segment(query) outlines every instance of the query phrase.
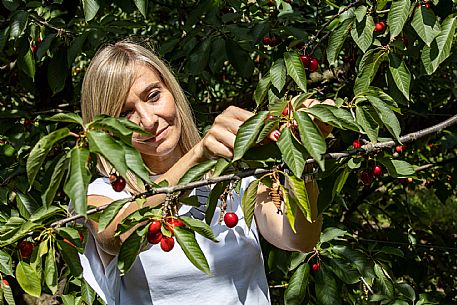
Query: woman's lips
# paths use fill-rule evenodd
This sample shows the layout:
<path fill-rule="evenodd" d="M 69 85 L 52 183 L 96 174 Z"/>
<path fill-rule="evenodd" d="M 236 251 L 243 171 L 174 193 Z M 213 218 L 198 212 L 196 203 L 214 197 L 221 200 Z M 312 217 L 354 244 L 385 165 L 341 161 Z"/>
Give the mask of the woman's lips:
<path fill-rule="evenodd" d="M 153 136 L 152 136 L 144 138 L 139 138 L 135 139 L 136 142 L 143 143 L 151 141 L 152 142 L 157 142 L 162 139 L 161 135 L 163 135 L 165 130 L 167 130 L 169 126 L 167 126 L 156 132 L 157 133 Z"/>

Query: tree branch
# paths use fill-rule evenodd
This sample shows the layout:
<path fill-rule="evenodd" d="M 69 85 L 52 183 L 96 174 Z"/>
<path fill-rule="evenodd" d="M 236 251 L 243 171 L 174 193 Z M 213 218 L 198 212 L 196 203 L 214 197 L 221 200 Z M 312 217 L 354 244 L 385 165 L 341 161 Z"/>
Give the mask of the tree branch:
<path fill-rule="evenodd" d="M 183 185 L 178 185 L 166 187 L 153 188 L 150 190 L 131 197 L 130 201 L 159 194 L 171 194 L 177 192 L 193 189 L 199 187 L 226 181 L 235 181 L 246 177 L 266 174 L 271 172 L 275 169 L 255 168 L 257 169 L 250 169 L 234 174 L 230 174 L 204 180 L 193 182 Z M 355 149 L 345 152 L 324 154 L 323 158 L 328 160 L 331 159 L 336 160 L 354 155 L 368 153 L 368 154 L 392 147 L 398 144 L 393 140 L 375 144 L 369 143 L 364 145 L 359 149 Z M 440 132 L 440 131 L 457 123 L 457 115 L 454 116 L 445 121 L 425 129 L 402 136 L 400 139 L 403 144 L 406 144 L 431 134 Z M 51 227 L 58 227 L 70 222 L 85 217 L 81 215 L 76 215 L 60 220 L 51 224 Z M 96 208 L 88 210 L 86 214 L 89 215 L 100 212 L 110 205 L 108 204 Z M 306 160 L 306 164 L 312 164 L 317 161 L 311 158 Z"/>

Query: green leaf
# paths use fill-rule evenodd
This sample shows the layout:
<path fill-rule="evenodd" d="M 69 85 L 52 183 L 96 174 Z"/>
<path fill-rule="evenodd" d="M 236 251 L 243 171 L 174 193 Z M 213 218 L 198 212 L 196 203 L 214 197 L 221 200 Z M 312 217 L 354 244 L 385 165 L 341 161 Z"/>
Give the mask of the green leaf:
<path fill-rule="evenodd" d="M 284 55 L 285 64 L 287 69 L 287 73 L 295 82 L 302 91 L 306 92 L 307 90 L 307 83 L 306 72 L 304 67 L 299 57 L 296 52 L 285 52 Z"/>
<path fill-rule="evenodd" d="M 185 173 L 181 178 L 178 183 L 179 184 L 187 184 L 193 181 L 195 181 L 199 179 L 206 173 L 212 169 L 216 164 L 219 161 L 215 159 L 211 160 L 208 160 L 200 163 L 194 166 Z"/>
<path fill-rule="evenodd" d="M 351 35 L 354 40 L 360 49 L 365 53 L 369 48 L 372 44 L 373 40 L 374 24 L 373 17 L 370 15 L 366 15 L 364 19 L 360 22 L 356 22 L 356 26 L 351 29 Z"/>
<path fill-rule="evenodd" d="M 290 226 L 294 233 L 296 233 L 295 224 L 295 220 L 297 208 L 297 204 L 295 200 L 290 196 L 289 192 L 290 191 L 286 188 L 281 184 L 280 183 L 280 188 L 282 193 L 282 197 L 284 202 L 285 212 L 287 218 L 289 222 Z"/>
<path fill-rule="evenodd" d="M 28 14 L 26 11 L 20 10 L 19 11 L 15 11 L 10 18 L 10 37 L 14 39 L 22 35 L 27 25 L 28 18 Z"/>
<path fill-rule="evenodd" d="M 86 303 L 84 304 L 92 305 L 97 295 L 94 289 L 88 284 L 86 280 L 82 279 L 81 284 L 81 294 L 82 300 Z"/>
<path fill-rule="evenodd" d="M 56 93 L 62 91 L 65 85 L 67 72 L 67 58 L 65 49 L 61 49 L 54 55 L 49 64 L 47 68 L 47 77 L 49 85 L 53 93 Z"/>
<path fill-rule="evenodd" d="M 248 52 L 245 51 L 239 44 L 229 38 L 226 42 L 226 48 L 227 56 L 230 62 L 238 73 L 243 77 L 247 78 L 251 76 L 254 70 L 254 64 L 251 59 Z"/>
<path fill-rule="evenodd" d="M 287 75 L 286 66 L 285 68 L 284 60 L 280 58 L 272 65 L 269 72 L 271 80 L 272 85 L 280 92 L 283 88 L 285 84 Z"/>
<path fill-rule="evenodd" d="M 214 235 L 214 234 L 209 225 L 204 222 L 200 220 L 185 216 L 180 216 L 182 217 L 178 217 L 185 223 L 185 225 L 197 233 L 215 242 L 219 242 L 218 241 Z"/>
<path fill-rule="evenodd" d="M 345 130 L 347 129 L 359 132 L 359 127 L 350 113 L 350 112 L 342 108 L 338 108 L 334 106 L 330 105 L 322 104 L 317 104 L 304 110 L 305 112 L 312 115 L 318 119 L 322 122 L 326 123 L 338 128 Z"/>
<path fill-rule="evenodd" d="M 71 150 L 70 154 L 70 158 L 69 173 L 64 188 L 65 193 L 68 195 L 73 205 L 76 212 L 81 215 L 85 215 L 87 208 L 87 192 L 89 181 L 90 183 L 91 174 L 87 166 L 88 161 L 90 153 L 87 149 L 76 146 Z"/>
<path fill-rule="evenodd" d="M 68 161 L 68 155 L 65 154 L 59 158 L 54 167 L 49 181 L 48 186 L 42 194 L 41 198 L 44 205 L 49 206 L 54 198 L 56 193 L 60 186 L 62 180 L 68 167 L 69 162 Z"/>
<path fill-rule="evenodd" d="M 89 148 L 91 153 L 96 153 L 100 154 L 105 158 L 113 165 L 120 175 L 125 177 L 128 169 L 126 162 L 125 157 L 123 153 L 123 147 L 107 134 L 103 132 L 100 132 L 91 130 L 87 134 L 89 144 Z"/>
<path fill-rule="evenodd" d="M 130 170 L 143 180 L 148 183 L 151 183 L 150 174 L 148 169 L 145 165 L 142 158 L 140 153 L 134 148 L 128 145 L 124 145 L 123 148 L 125 156 L 125 160 L 127 165 Z"/>
<path fill-rule="evenodd" d="M 270 134 L 273 130 L 274 129 L 279 127 L 279 119 L 275 118 L 274 119 L 268 120 L 267 121 L 260 131 L 256 141 L 256 144 L 258 144 L 265 140 Z M 244 156 L 246 160 L 246 158 L 248 154 L 246 153 Z"/>
<path fill-rule="evenodd" d="M 310 269 L 309 264 L 305 262 L 300 265 L 290 278 L 288 287 L 285 291 L 284 296 L 284 305 L 299 305 L 303 302 L 308 286 L 309 275 Z"/>
<path fill-rule="evenodd" d="M 10 255 L 6 252 L 2 250 L 0 250 L 0 272 L 6 275 L 8 275 L 12 276 L 13 274 L 12 263 L 12 259 Z"/>
<path fill-rule="evenodd" d="M 404 61 L 392 52 L 389 56 L 389 71 L 397 87 L 403 94 L 407 100 L 409 100 L 410 90 L 411 79 L 411 75 Z"/>
<path fill-rule="evenodd" d="M 28 76 L 33 79 L 36 71 L 35 60 L 32 52 L 30 47 L 29 40 L 24 36 L 17 39 L 16 49 L 17 55 L 17 64 L 20 69 Z"/>
<path fill-rule="evenodd" d="M 48 288 L 51 290 L 52 294 L 56 293 L 58 288 L 57 283 L 58 285 L 58 273 L 57 266 L 55 258 L 55 252 L 53 247 L 51 247 L 49 252 L 47 253 L 45 261 L 45 267 L 44 272 L 45 278 L 45 282 Z"/>
<path fill-rule="evenodd" d="M 454 35 L 457 24 L 457 18 L 455 15 L 451 15 L 444 20 L 441 26 L 441 32 L 436 37 L 433 41 L 430 46 L 425 46 L 422 51 L 421 58 L 426 71 L 429 75 L 435 72 L 438 67 L 450 54 L 451 49 Z"/>
<path fill-rule="evenodd" d="M 134 0 L 134 2 L 136 6 L 142 15 L 146 18 L 147 18 L 147 11 L 148 1 L 144 0 Z"/>
<path fill-rule="evenodd" d="M 319 129 L 306 112 L 300 111 L 296 111 L 294 114 L 294 118 L 297 122 L 301 140 L 303 145 L 311 156 L 312 156 L 319 165 L 322 170 L 324 170 L 325 164 L 322 156 L 326 151 L 327 147 L 324 139 Z M 300 177 L 301 175 L 296 176 Z"/>
<path fill-rule="evenodd" d="M 144 225 L 135 230 L 122 244 L 118 257 L 117 267 L 122 275 L 126 274 L 131 268 L 141 250 L 143 244 L 144 238 L 148 230 L 148 226 Z M 176 233 L 177 226 L 175 227 L 174 232 Z"/>
<path fill-rule="evenodd" d="M 439 33 L 441 32 L 440 25 L 432 9 L 423 9 L 421 4 L 419 7 L 415 9 L 414 17 L 411 23 L 412 26 L 416 32 L 426 45 L 430 47 L 432 42 Z"/>
<path fill-rule="evenodd" d="M 376 143 L 378 138 L 379 126 L 376 121 L 367 110 L 366 107 L 362 106 L 357 106 L 356 109 L 356 120 L 359 126 L 361 126 L 363 130 L 367 135 L 372 143 Z"/>
<path fill-rule="evenodd" d="M 86 22 L 88 22 L 94 18 L 98 11 L 100 7 L 98 0 L 82 0 L 84 13 L 85 18 Z"/>
<path fill-rule="evenodd" d="M 333 198 L 336 193 L 340 193 L 344 186 L 348 178 L 351 171 L 347 166 L 345 166 L 336 179 L 335 182 L 332 192 L 332 196 Z"/>
<path fill-rule="evenodd" d="M 258 187 L 260 180 L 256 179 L 250 183 L 243 195 L 242 200 L 242 205 L 243 213 L 247 227 L 250 228 L 254 214 L 255 206 L 256 206 L 257 192 Z"/>
<path fill-rule="evenodd" d="M 405 161 L 401 160 L 393 160 L 381 158 L 380 157 L 379 162 L 385 166 L 387 170 L 389 175 L 395 178 L 398 178 L 407 176 L 411 176 L 415 174 L 415 170 L 411 164 Z"/>
<path fill-rule="evenodd" d="M 34 213 L 40 206 L 34 199 L 33 197 L 25 194 L 19 191 L 16 194 L 16 203 L 21 215 L 22 216 L 27 219 L 31 217 L 29 216 Z"/>
<path fill-rule="evenodd" d="M 211 53 L 208 65 L 213 73 L 218 73 L 222 68 L 225 61 L 227 61 L 226 47 L 225 40 L 220 37 L 216 37 L 212 39 Z M 164 53 L 159 53 L 162 54 Z"/>
<path fill-rule="evenodd" d="M 400 138 L 401 129 L 400 124 L 394 112 L 380 99 L 376 97 L 372 96 L 365 96 L 368 100 L 376 110 L 379 117 L 381 119 L 385 126 L 400 144 L 401 143 Z"/>
<path fill-rule="evenodd" d="M 387 277 L 382 266 L 376 263 L 375 263 L 374 267 L 374 271 L 378 281 L 382 289 L 383 293 L 384 293 L 390 297 L 394 297 L 394 289 L 392 281 Z"/>
<path fill-rule="evenodd" d="M 261 105 L 267 94 L 271 84 L 271 80 L 269 75 L 267 75 L 259 80 L 258 85 L 257 83 L 256 89 L 254 94 L 254 98 L 256 102 L 257 106 Z"/>
<path fill-rule="evenodd" d="M 37 50 L 36 51 L 35 56 L 38 62 L 39 61 L 46 55 L 46 54 L 57 35 L 55 32 L 54 34 L 50 34 L 46 35 L 39 45 Z"/>
<path fill-rule="evenodd" d="M 185 228 L 179 227 L 175 227 L 174 232 L 177 241 L 181 247 L 181 248 L 187 257 L 192 263 L 196 267 L 203 272 L 210 275 L 211 273 L 208 263 L 201 249 L 196 240 L 193 232 Z"/>
<path fill-rule="evenodd" d="M 284 128 L 281 133 L 280 139 L 276 142 L 283 156 L 283 158 L 288 167 L 291 169 L 295 176 L 301 177 L 304 169 L 305 160 L 307 157 L 306 153 L 302 147 L 298 142 L 293 136 L 289 128 Z"/>
<path fill-rule="evenodd" d="M 359 69 L 354 86 L 354 92 L 357 96 L 360 92 L 365 89 L 368 88 L 371 83 L 376 75 L 379 67 L 382 62 L 386 59 L 386 54 L 384 50 L 374 49 L 369 49 L 363 56 L 360 62 Z"/>
<path fill-rule="evenodd" d="M 337 282 L 331 271 L 327 268 L 325 264 L 322 264 L 318 271 L 316 272 L 315 277 L 315 283 L 316 295 L 317 303 L 323 305 L 337 305 L 342 304 L 341 293 L 338 288 Z"/>
<path fill-rule="evenodd" d="M 120 211 L 122 207 L 124 207 L 127 203 L 131 201 L 131 198 L 126 198 L 122 199 L 116 200 L 110 203 L 107 208 L 105 208 L 100 216 L 98 223 L 98 232 L 101 232 L 106 229 L 106 228 Z"/>
<path fill-rule="evenodd" d="M 85 32 L 81 34 L 80 34 L 72 40 L 68 49 L 67 50 L 67 66 L 71 67 L 73 64 L 77 56 L 80 54 L 85 41 L 86 41 L 89 32 Z M 47 34 L 46 38 L 49 36 Z"/>
<path fill-rule="evenodd" d="M 240 127 L 237 133 L 234 146 L 234 155 L 232 161 L 233 162 L 241 159 L 248 149 L 255 143 L 259 133 L 263 126 L 266 118 L 268 114 L 268 111 L 261 111 L 256 114 L 244 122 Z"/>
<path fill-rule="evenodd" d="M 307 191 L 304 180 L 290 175 L 286 174 L 287 181 L 289 184 L 289 189 L 290 193 L 294 198 L 296 203 L 307 220 L 311 223 L 312 221 L 311 208 L 309 200 Z"/>
<path fill-rule="evenodd" d="M 410 300 L 414 303 L 415 299 L 416 299 L 416 295 L 414 290 L 409 284 L 405 283 L 397 283 L 395 287 L 399 292 Z"/>
<path fill-rule="evenodd" d="M 358 250 L 354 250 L 346 246 L 340 245 L 336 245 L 331 248 L 336 254 L 343 257 L 357 268 L 361 275 L 371 278 L 375 276 L 370 262 L 367 256 L 362 253 L 362 252 Z"/>
<path fill-rule="evenodd" d="M 2 0 L 2 3 L 4 7 L 8 9 L 8 10 L 13 12 L 14 11 L 18 8 L 20 4 L 20 0 Z"/>
<path fill-rule="evenodd" d="M 211 224 L 212 219 L 214 215 L 215 209 L 217 205 L 219 197 L 224 191 L 226 186 L 228 185 L 228 181 L 222 183 L 218 183 L 214 186 L 209 195 L 206 203 L 207 207 L 205 215 L 205 221 L 207 224 Z"/>
<path fill-rule="evenodd" d="M 16 268 L 16 278 L 19 284 L 24 291 L 28 294 L 35 297 L 41 297 L 41 284 L 40 277 L 38 274 L 30 265 L 23 261 L 19 261 L 19 262 Z"/>
<path fill-rule="evenodd" d="M 330 262 L 332 272 L 342 281 L 346 284 L 351 285 L 360 282 L 360 273 L 349 263 L 337 258 L 333 258 Z"/>
<path fill-rule="evenodd" d="M 332 240 L 339 239 L 339 238 L 348 235 L 346 236 L 350 236 L 350 234 L 348 232 L 335 227 L 328 227 L 330 228 L 326 228 L 321 234 L 320 239 L 320 243 L 324 243 Z"/>
<path fill-rule="evenodd" d="M 78 114 L 72 113 L 58 113 L 46 119 L 46 120 L 51 121 L 61 122 L 74 123 L 84 126 L 83 120 L 82 119 Z"/>
<path fill-rule="evenodd" d="M 33 148 L 28 157 L 26 166 L 28 179 L 30 185 L 33 185 L 33 183 L 39 170 L 40 170 L 45 158 L 55 143 L 60 140 L 70 135 L 70 130 L 67 128 L 63 128 L 55 131 L 41 138 Z"/>
<path fill-rule="evenodd" d="M 354 20 L 355 19 L 351 18 L 343 21 L 337 29 L 333 30 L 330 36 L 328 43 L 326 52 L 329 65 L 334 66 L 338 66 L 338 57 L 342 47 L 348 35 L 351 26 Z"/>
<path fill-rule="evenodd" d="M 387 20 L 387 25 L 389 26 L 390 34 L 390 40 L 392 41 L 397 35 L 401 33 L 409 15 L 411 4 L 410 0 L 393 0 L 390 9 Z"/>

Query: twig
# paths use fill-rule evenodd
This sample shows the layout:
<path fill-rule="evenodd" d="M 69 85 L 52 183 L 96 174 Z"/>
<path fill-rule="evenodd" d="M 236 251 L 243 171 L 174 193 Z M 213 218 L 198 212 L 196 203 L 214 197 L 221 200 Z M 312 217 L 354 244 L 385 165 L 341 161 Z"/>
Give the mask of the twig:
<path fill-rule="evenodd" d="M 73 33 L 66 30 L 65 29 L 56 27 L 50 24 L 46 21 L 42 19 L 37 16 L 31 14 L 29 17 L 41 25 L 45 26 L 54 30 L 61 34 L 64 34 L 69 36 L 73 36 Z"/>

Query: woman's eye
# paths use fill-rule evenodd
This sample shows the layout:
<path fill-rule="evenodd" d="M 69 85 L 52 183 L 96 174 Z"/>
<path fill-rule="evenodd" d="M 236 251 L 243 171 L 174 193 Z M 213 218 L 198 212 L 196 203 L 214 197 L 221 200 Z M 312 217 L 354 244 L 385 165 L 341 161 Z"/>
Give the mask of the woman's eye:
<path fill-rule="evenodd" d="M 158 100 L 158 99 L 160 96 L 160 91 L 155 91 L 151 93 L 147 98 L 148 101 L 154 101 Z"/>
<path fill-rule="evenodd" d="M 131 115 L 132 111 L 130 110 L 126 110 L 120 113 L 120 117 L 125 117 L 127 118 Z"/>

